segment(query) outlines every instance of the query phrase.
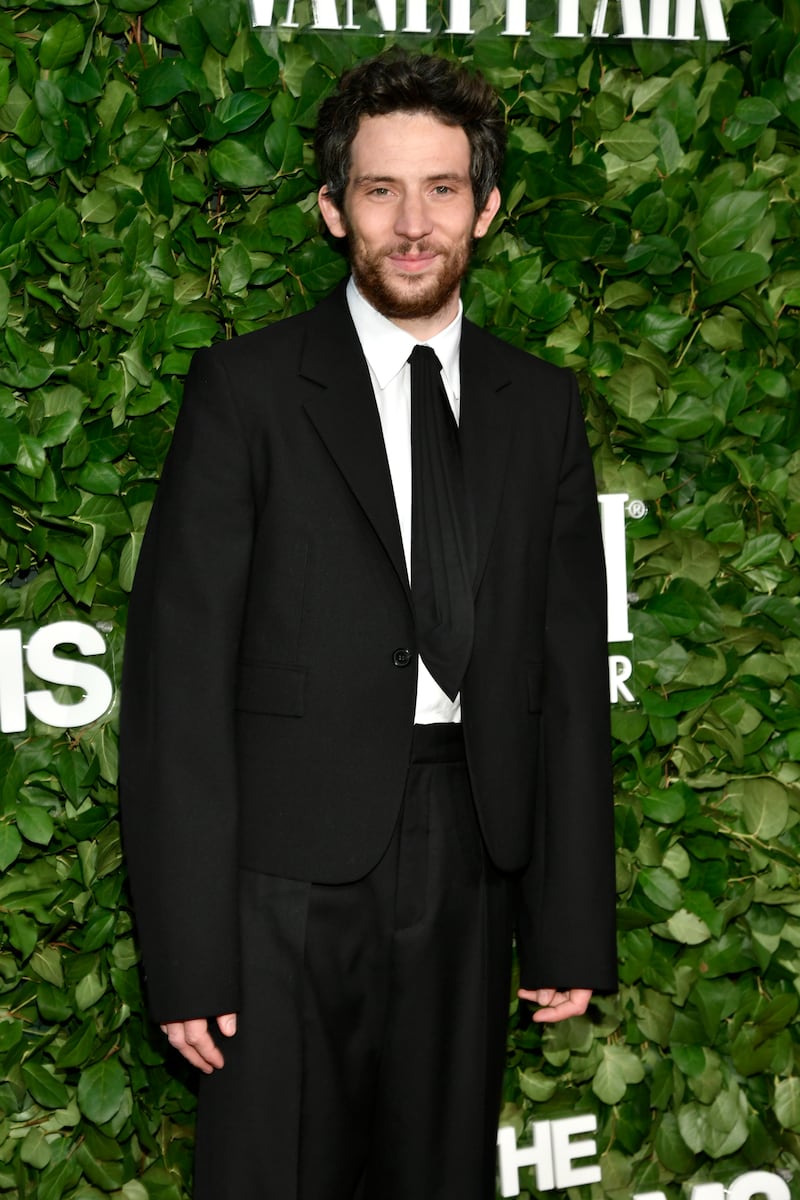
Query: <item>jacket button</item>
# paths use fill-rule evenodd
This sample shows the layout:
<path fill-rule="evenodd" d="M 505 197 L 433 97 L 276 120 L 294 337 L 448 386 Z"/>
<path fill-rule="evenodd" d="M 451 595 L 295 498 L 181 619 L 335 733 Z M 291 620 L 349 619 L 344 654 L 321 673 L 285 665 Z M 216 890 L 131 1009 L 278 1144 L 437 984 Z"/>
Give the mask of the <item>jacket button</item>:
<path fill-rule="evenodd" d="M 392 655 L 392 659 L 394 666 L 400 668 L 407 667 L 411 661 L 412 657 L 412 652 L 407 648 L 396 648 Z"/>

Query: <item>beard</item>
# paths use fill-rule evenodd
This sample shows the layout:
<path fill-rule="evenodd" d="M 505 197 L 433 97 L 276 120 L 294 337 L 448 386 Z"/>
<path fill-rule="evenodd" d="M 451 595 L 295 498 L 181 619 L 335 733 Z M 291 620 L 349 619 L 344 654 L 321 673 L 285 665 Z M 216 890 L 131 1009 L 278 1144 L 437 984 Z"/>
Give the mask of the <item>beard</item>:
<path fill-rule="evenodd" d="M 466 238 L 461 242 L 445 248 L 425 240 L 417 242 L 404 241 L 370 253 L 361 240 L 350 229 L 347 236 L 351 269 L 358 290 L 381 314 L 390 319 L 431 318 L 441 311 L 459 288 L 468 266 L 471 252 L 471 239 Z M 388 260 L 390 254 L 408 255 L 412 250 L 421 253 L 431 252 L 438 253 L 438 269 L 417 276 L 410 274 L 404 276 L 392 275 Z"/>

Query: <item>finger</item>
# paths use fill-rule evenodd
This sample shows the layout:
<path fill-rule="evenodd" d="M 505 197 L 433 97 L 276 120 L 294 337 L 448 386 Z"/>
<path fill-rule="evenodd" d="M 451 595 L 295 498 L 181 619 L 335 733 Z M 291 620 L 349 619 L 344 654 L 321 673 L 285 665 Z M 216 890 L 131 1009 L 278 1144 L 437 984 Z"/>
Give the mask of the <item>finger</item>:
<path fill-rule="evenodd" d="M 554 1002 L 557 995 L 557 990 L 553 988 L 549 988 L 529 990 L 519 988 L 518 993 L 519 997 L 537 1005 L 548 1006 Z"/>
<path fill-rule="evenodd" d="M 165 1030 L 170 1045 L 192 1064 L 204 1073 L 208 1074 L 224 1065 L 224 1058 L 210 1033 L 206 1019 L 197 1019 L 188 1021 L 167 1023 Z"/>
<path fill-rule="evenodd" d="M 574 1016 L 583 1015 L 586 1011 L 592 994 L 591 990 L 573 989 L 566 993 L 557 993 L 553 1001 L 547 1006 L 539 1009 L 533 1015 L 534 1022 L 541 1023 L 547 1022 L 552 1023 L 564 1020 Z"/>
<path fill-rule="evenodd" d="M 235 1035 L 237 1031 L 237 1015 L 233 1013 L 217 1016 L 217 1024 L 220 1031 L 225 1037 L 231 1037 Z"/>

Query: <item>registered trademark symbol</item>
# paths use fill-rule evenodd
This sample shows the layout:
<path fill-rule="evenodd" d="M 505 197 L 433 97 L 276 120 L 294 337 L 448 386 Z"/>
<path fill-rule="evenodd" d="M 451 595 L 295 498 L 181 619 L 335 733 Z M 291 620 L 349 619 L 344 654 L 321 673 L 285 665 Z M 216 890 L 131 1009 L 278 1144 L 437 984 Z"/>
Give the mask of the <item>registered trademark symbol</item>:
<path fill-rule="evenodd" d="M 635 519 L 641 519 L 647 515 L 648 509 L 647 505 L 644 501 L 635 499 L 630 501 L 627 507 L 627 513 L 630 518 Z"/>

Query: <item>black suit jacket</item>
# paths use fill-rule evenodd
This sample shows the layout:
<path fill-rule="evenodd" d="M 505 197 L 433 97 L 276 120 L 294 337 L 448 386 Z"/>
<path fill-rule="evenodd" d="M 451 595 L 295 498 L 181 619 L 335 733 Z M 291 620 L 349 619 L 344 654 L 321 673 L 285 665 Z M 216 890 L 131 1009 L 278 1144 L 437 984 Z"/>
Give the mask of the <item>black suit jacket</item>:
<path fill-rule="evenodd" d="M 386 455 L 370 379 L 341 288 L 313 311 L 196 354 L 138 568 L 129 616 L 122 705 L 122 797 L 125 840 L 153 1013 L 161 1021 L 234 1011 L 238 1004 L 238 881 L 241 868 L 331 884 L 359 878 L 375 865 L 389 840 L 401 804 L 413 724 L 417 665 L 410 595 Z M 605 585 L 595 486 L 576 387 L 571 374 L 536 360 L 465 321 L 462 340 L 461 447 L 478 529 L 474 649 L 462 689 L 462 712 L 469 770 L 486 845 L 496 866 L 519 877 L 522 979 L 529 986 L 614 987 L 613 892 Z"/>

